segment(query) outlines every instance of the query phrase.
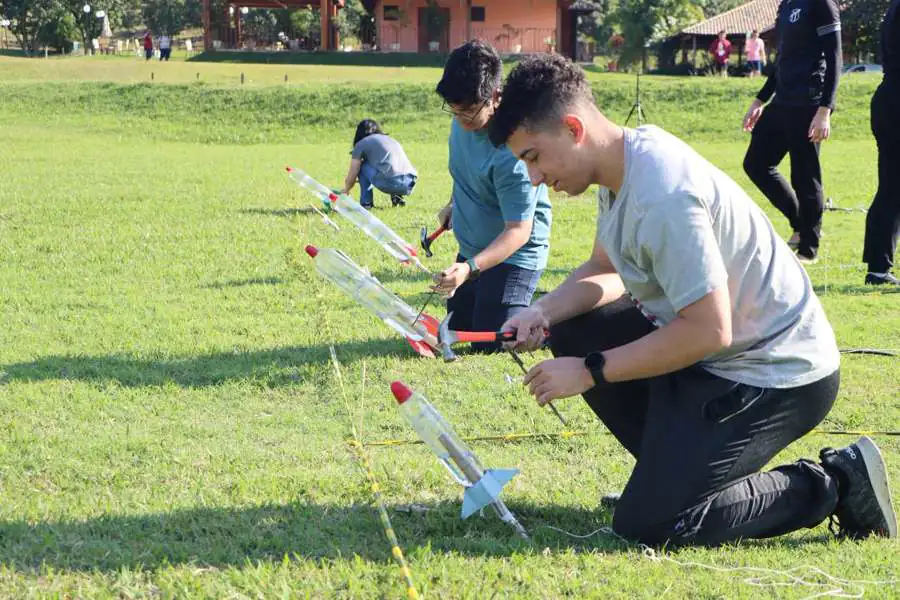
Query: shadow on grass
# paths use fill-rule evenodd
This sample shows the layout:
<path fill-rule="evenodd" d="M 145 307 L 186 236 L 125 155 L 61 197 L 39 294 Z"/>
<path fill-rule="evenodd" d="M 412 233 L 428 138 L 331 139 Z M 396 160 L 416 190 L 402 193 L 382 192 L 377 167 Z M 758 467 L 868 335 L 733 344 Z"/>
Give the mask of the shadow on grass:
<path fill-rule="evenodd" d="M 258 561 L 282 561 L 284 557 L 323 560 L 358 556 L 367 560 L 385 562 L 392 559 L 375 507 L 366 505 L 326 506 L 301 502 L 288 504 L 235 508 L 200 508 L 131 516 L 104 516 L 83 521 L 0 521 L 0 563 L 22 570 L 58 569 L 116 571 L 126 567 L 152 569 L 166 565 L 241 566 Z M 474 556 L 508 556 L 547 548 L 563 550 L 620 552 L 636 548 L 609 533 L 600 532 L 586 539 L 576 539 L 552 530 L 549 525 L 583 535 L 611 524 L 608 511 L 528 504 L 509 504 L 533 538 L 533 545 L 519 538 L 489 510 L 465 521 L 459 519 L 459 502 L 444 502 L 427 506 L 425 512 L 401 512 L 405 507 L 396 504 L 387 508 L 404 552 L 412 554 L 418 549 Z M 824 541 L 823 535 L 771 540 L 744 542 L 740 545 L 799 546 Z"/>
<path fill-rule="evenodd" d="M 395 266 L 388 268 L 383 268 L 372 271 L 372 275 L 382 283 L 395 282 L 404 282 L 417 284 L 421 284 L 424 293 L 427 293 L 432 281 L 429 275 L 414 266 L 407 266 L 401 265 L 398 260 Z M 439 263 L 427 262 L 422 262 L 425 266 L 432 270 L 432 272 L 437 273 L 448 265 Z M 409 301 L 409 296 L 404 293 L 404 297 Z"/>
<path fill-rule="evenodd" d="M 883 294 L 889 294 L 900 293 L 900 286 L 893 286 L 887 285 L 877 286 L 858 284 L 860 285 L 848 284 L 833 284 L 827 285 L 821 284 L 817 284 L 812 287 L 817 294 L 824 295 L 835 293 L 840 295 L 861 296 L 877 296 Z"/>
<path fill-rule="evenodd" d="M 197 356 L 157 360 L 136 358 L 123 355 L 89 356 L 48 356 L 29 362 L 0 365 L 0 385 L 15 381 L 73 380 L 92 381 L 116 381 L 125 387 L 158 386 L 172 384 L 188 387 L 214 386 L 229 381 L 250 380 L 269 387 L 288 385 L 302 381 L 298 368 L 330 362 L 329 344 L 320 344 L 306 347 L 297 346 L 244 352 L 223 352 Z M 342 364 L 349 365 L 361 359 L 390 356 L 403 359 L 418 360 L 407 342 L 398 338 L 333 344 Z"/>
<path fill-rule="evenodd" d="M 255 278 L 235 280 L 230 280 L 222 282 L 217 282 L 203 286 L 204 288 L 211 289 L 220 289 L 240 287 L 259 285 L 278 285 L 284 283 L 283 279 L 279 277 L 266 277 L 262 278 Z"/>
<path fill-rule="evenodd" d="M 302 215 L 309 214 L 316 215 L 317 213 L 312 208 L 307 206 L 308 207 L 278 209 L 256 208 L 251 208 L 239 209 L 238 212 L 242 214 L 257 215 L 281 217 L 292 217 L 296 215 Z"/>

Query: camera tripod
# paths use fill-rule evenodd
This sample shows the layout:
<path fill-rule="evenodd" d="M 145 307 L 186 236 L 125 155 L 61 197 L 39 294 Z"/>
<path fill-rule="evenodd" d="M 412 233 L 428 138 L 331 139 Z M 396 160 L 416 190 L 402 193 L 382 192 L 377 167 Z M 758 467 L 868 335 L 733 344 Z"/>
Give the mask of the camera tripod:
<path fill-rule="evenodd" d="M 625 125 L 627 126 L 632 116 L 636 116 L 638 126 L 641 126 L 646 119 L 646 116 L 642 107 L 640 97 L 640 71 L 636 75 L 636 93 L 635 100 L 625 121 Z"/>

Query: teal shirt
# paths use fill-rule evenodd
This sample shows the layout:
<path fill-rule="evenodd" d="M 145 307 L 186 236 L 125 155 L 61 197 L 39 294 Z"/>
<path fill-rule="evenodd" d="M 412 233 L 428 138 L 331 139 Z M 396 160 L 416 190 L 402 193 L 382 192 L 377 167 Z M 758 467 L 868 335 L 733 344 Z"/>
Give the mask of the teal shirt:
<path fill-rule="evenodd" d="M 463 257 L 470 258 L 482 251 L 503 232 L 506 222 L 533 220 L 532 232 L 527 242 L 504 262 L 531 270 L 543 270 L 547 262 L 551 221 L 551 209 L 546 186 L 532 187 L 526 165 L 518 159 L 504 146 L 496 149 L 490 141 L 486 130 L 471 132 L 464 129 L 453 119 L 449 141 L 449 169 L 453 180 L 452 203 L 452 226 Z"/>

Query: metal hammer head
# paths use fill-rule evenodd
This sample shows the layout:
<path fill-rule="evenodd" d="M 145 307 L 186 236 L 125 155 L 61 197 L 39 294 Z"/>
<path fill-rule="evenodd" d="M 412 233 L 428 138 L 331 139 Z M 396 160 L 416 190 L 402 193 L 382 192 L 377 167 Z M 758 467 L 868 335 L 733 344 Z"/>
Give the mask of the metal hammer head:
<path fill-rule="evenodd" d="M 440 323 L 438 330 L 438 347 L 445 362 L 451 362 L 456 360 L 457 356 L 452 350 L 451 345 L 456 342 L 455 333 L 449 330 L 449 324 L 454 312 L 450 311 Z"/>
<path fill-rule="evenodd" d="M 428 235 L 427 226 L 422 226 L 420 233 L 420 244 L 425 253 L 426 257 L 430 258 L 434 255 L 430 249 L 431 244 L 433 240 L 429 239 Z"/>

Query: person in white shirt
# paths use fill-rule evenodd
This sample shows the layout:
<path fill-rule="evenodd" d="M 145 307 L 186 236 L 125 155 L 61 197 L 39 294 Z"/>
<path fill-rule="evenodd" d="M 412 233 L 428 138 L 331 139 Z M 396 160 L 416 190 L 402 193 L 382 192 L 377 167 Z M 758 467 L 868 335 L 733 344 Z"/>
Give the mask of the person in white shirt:
<path fill-rule="evenodd" d="M 866 436 L 845 448 L 821 450 L 819 462 L 804 460 L 761 471 L 779 452 L 817 426 L 832 408 L 840 385 L 839 354 L 832 328 L 802 266 L 762 212 L 738 184 L 679 139 L 657 127 L 623 128 L 609 121 L 597 107 L 582 69 L 558 55 L 539 55 L 521 61 L 506 80 L 500 104 L 489 125 L 491 142 L 504 145 L 526 164 L 532 185 L 546 184 L 577 197 L 593 184 L 599 185 L 599 214 L 592 255 L 554 290 L 509 319 L 500 329 L 516 332 L 516 345 L 530 351 L 547 341 L 556 358 L 538 363 L 523 380 L 540 404 L 579 394 L 637 462 L 614 510 L 613 529 L 621 536 L 649 544 L 716 544 L 748 538 L 766 538 L 817 525 L 827 518 L 838 519 L 843 534 L 856 539 L 876 534 L 894 538 L 898 533 L 884 463 L 876 444 Z"/>
<path fill-rule="evenodd" d="M 171 38 L 167 35 L 162 35 L 159 37 L 158 44 L 160 54 L 159 61 L 164 61 L 162 60 L 168 61 L 170 57 L 171 53 Z"/>

